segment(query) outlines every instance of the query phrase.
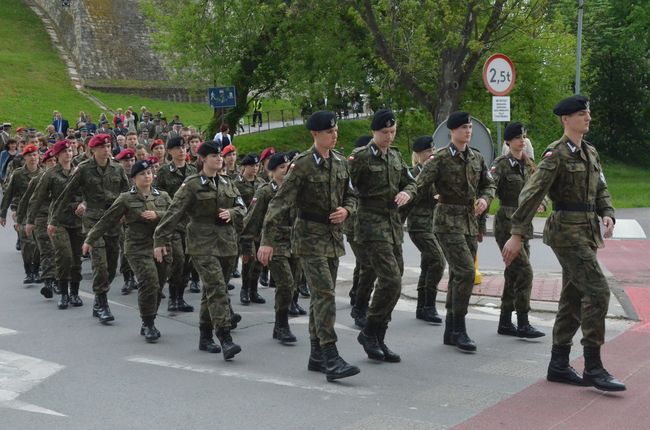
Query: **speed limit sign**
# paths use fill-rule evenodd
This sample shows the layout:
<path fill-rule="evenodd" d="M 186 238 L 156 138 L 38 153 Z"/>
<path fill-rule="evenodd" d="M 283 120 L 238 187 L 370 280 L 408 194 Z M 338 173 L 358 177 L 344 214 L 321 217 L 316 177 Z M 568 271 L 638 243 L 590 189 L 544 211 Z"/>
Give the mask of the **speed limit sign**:
<path fill-rule="evenodd" d="M 516 74 L 514 66 L 510 59 L 505 54 L 494 54 L 488 58 L 483 69 L 483 81 L 488 90 L 495 96 L 504 96 L 510 93 L 510 92 L 514 86 Z"/>

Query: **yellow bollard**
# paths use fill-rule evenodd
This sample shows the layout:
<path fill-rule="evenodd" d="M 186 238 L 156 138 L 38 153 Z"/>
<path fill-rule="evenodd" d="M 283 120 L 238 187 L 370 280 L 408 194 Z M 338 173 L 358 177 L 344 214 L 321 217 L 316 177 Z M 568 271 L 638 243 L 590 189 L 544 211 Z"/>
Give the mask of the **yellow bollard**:
<path fill-rule="evenodd" d="M 481 284 L 481 274 L 478 267 L 478 255 L 476 255 L 475 260 L 475 274 L 474 285 L 478 285 Z"/>

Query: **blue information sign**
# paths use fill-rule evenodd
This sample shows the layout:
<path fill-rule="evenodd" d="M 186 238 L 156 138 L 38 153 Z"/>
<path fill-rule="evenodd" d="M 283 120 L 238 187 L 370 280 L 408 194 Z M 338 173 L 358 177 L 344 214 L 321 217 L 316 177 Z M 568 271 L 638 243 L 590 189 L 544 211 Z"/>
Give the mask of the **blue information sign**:
<path fill-rule="evenodd" d="M 213 87 L 208 89 L 208 95 L 209 103 L 212 108 L 231 108 L 236 106 L 236 94 L 234 85 L 227 87 Z"/>

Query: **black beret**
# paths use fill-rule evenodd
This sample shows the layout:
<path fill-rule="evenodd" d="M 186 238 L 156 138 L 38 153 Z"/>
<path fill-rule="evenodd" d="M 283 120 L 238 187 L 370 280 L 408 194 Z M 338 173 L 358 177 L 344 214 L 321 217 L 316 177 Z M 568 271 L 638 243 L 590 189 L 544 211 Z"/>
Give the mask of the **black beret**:
<path fill-rule="evenodd" d="M 284 153 L 278 152 L 271 156 L 271 157 L 268 163 L 267 168 L 269 170 L 273 170 L 279 166 L 290 161 L 288 155 Z"/>
<path fill-rule="evenodd" d="M 580 95 L 575 95 L 564 99 L 557 103 L 553 110 L 553 113 L 558 116 L 567 115 L 583 110 L 589 110 L 589 100 L 587 97 Z"/>
<path fill-rule="evenodd" d="M 139 173 L 151 167 L 151 163 L 149 161 L 145 160 L 140 160 L 135 163 L 131 168 L 130 177 L 133 178 Z"/>
<path fill-rule="evenodd" d="M 197 150 L 198 155 L 200 155 L 204 157 L 210 154 L 221 154 L 221 144 L 216 141 L 207 141 L 200 144 Z"/>
<path fill-rule="evenodd" d="M 250 153 L 252 154 L 248 154 L 241 159 L 240 165 L 244 166 L 247 165 L 254 165 L 259 163 L 259 157 L 255 154 Z"/>
<path fill-rule="evenodd" d="M 366 135 L 364 135 L 360 137 L 355 141 L 355 148 L 357 148 L 365 146 L 372 140 L 372 136 Z"/>
<path fill-rule="evenodd" d="M 375 113 L 371 123 L 371 130 L 375 131 L 380 130 L 384 128 L 392 127 L 396 123 L 396 119 L 394 114 L 391 110 L 387 109 L 381 109 Z"/>
<path fill-rule="evenodd" d="M 504 140 L 509 141 L 519 136 L 522 136 L 527 132 L 522 123 L 518 122 L 513 122 L 508 125 L 505 129 L 504 134 Z"/>
<path fill-rule="evenodd" d="M 179 147 L 184 146 L 184 141 L 181 136 L 176 136 L 169 139 L 166 144 L 166 149 L 171 149 L 175 147 Z"/>
<path fill-rule="evenodd" d="M 306 123 L 306 128 L 311 131 L 321 131 L 330 129 L 337 125 L 336 116 L 333 112 L 329 111 L 317 111 L 312 114 L 308 119 Z"/>
<path fill-rule="evenodd" d="M 457 111 L 450 114 L 447 121 L 447 128 L 451 130 L 459 127 L 463 125 L 471 122 L 471 117 L 469 113 L 461 111 Z"/>
<path fill-rule="evenodd" d="M 415 140 L 412 146 L 413 151 L 417 153 L 425 150 L 430 149 L 433 147 L 433 140 L 432 136 L 421 136 Z"/>
<path fill-rule="evenodd" d="M 295 149 L 288 152 L 287 155 L 289 159 L 289 160 L 293 160 L 300 152 L 300 151 Z"/>

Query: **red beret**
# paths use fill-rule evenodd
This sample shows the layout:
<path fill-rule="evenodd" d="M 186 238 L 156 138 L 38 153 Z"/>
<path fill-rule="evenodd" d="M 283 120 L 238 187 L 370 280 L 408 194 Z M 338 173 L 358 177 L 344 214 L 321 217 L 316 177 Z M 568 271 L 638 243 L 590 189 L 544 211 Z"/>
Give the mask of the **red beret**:
<path fill-rule="evenodd" d="M 89 147 L 92 148 L 103 145 L 108 144 L 106 143 L 110 144 L 112 140 L 111 135 L 107 134 L 97 134 L 91 138 L 88 144 Z"/>
<path fill-rule="evenodd" d="M 19 127 L 16 129 L 16 133 L 19 133 L 24 131 L 27 129 L 24 127 Z"/>
<path fill-rule="evenodd" d="M 275 148 L 271 147 L 266 147 L 268 148 L 264 149 L 260 156 L 260 157 L 259 161 L 262 162 L 267 158 L 268 158 L 275 154 L 276 152 Z"/>
<path fill-rule="evenodd" d="M 158 157 L 154 156 L 150 156 L 146 158 L 146 161 L 150 163 L 151 164 L 159 163 L 159 161 Z"/>
<path fill-rule="evenodd" d="M 127 148 L 118 153 L 120 154 L 118 154 L 115 159 L 119 161 L 123 160 L 127 160 L 135 158 L 135 153 L 132 148 Z"/>
<path fill-rule="evenodd" d="M 62 151 L 71 147 L 69 141 L 65 140 L 61 140 L 57 142 L 50 148 L 51 153 L 52 151 L 52 156 L 56 156 L 57 155 Z"/>
<path fill-rule="evenodd" d="M 22 151 L 22 155 L 24 156 L 28 154 L 33 153 L 38 151 L 38 147 L 36 145 L 32 144 L 29 144 L 25 146 Z"/>
<path fill-rule="evenodd" d="M 150 146 L 150 150 L 153 150 L 153 148 L 160 145 L 164 146 L 165 144 L 165 142 L 163 140 L 159 139 L 155 139 Z"/>
<path fill-rule="evenodd" d="M 223 148 L 222 152 L 222 156 L 225 156 L 230 153 L 236 151 L 236 148 L 231 144 L 230 144 Z"/>
<path fill-rule="evenodd" d="M 43 156 L 43 162 L 45 162 L 50 159 L 54 157 L 55 153 L 54 155 L 53 151 L 51 147 L 50 149 L 46 150 Z"/>

